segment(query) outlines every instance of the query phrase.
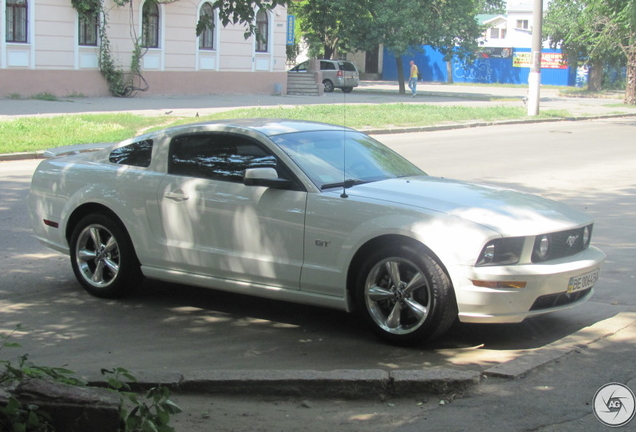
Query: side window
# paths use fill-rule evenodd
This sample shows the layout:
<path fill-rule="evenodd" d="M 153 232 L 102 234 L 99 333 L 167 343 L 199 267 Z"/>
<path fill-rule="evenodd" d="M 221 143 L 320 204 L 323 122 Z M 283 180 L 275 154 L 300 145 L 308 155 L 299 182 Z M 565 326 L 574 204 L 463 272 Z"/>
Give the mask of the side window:
<path fill-rule="evenodd" d="M 347 62 L 340 62 L 339 65 L 340 69 L 342 70 L 354 72 L 356 71 L 356 68 L 354 64 L 350 62 L 346 61 Z"/>
<path fill-rule="evenodd" d="M 142 46 L 148 48 L 159 48 L 159 8 L 156 2 L 152 0 L 146 0 L 143 6 L 142 13 Z"/>
<path fill-rule="evenodd" d="M 19 43 L 27 43 L 27 0 L 6 0 L 6 42 Z"/>
<path fill-rule="evenodd" d="M 309 62 L 307 61 L 305 61 L 292 68 L 293 71 L 300 72 L 305 72 L 308 70 L 309 66 Z"/>
<path fill-rule="evenodd" d="M 109 157 L 109 161 L 116 164 L 136 166 L 139 167 L 146 167 L 150 166 L 152 153 L 153 144 L 153 140 L 146 140 L 138 142 L 122 147 L 118 148 L 112 151 Z"/>
<path fill-rule="evenodd" d="M 267 167 L 277 168 L 277 159 L 267 151 L 255 142 L 245 138 L 228 134 L 194 134 L 176 137 L 171 141 L 168 171 L 171 174 L 234 182 L 243 182 L 244 171 L 248 168 Z"/>
<path fill-rule="evenodd" d="M 333 63 L 329 62 L 321 62 L 321 70 L 335 70 L 335 66 Z"/>

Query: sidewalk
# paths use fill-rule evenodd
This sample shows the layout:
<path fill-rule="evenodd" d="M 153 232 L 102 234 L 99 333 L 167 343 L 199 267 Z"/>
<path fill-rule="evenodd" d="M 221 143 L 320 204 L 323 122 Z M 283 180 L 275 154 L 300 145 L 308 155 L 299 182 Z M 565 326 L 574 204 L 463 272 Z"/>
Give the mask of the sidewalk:
<path fill-rule="evenodd" d="M 523 100 L 528 90 L 523 87 L 514 87 L 451 85 L 424 83 L 419 83 L 417 97 L 411 98 L 410 94 L 400 95 L 397 82 L 375 81 L 364 81 L 351 93 L 345 94 L 337 90 L 320 96 L 235 95 L 229 94 L 186 96 L 145 97 L 141 96 L 130 98 L 72 98 L 49 101 L 29 99 L 22 100 L 0 99 L 0 119 L 10 119 L 20 116 L 47 116 L 82 113 L 86 114 L 110 112 L 133 112 L 141 115 L 200 116 L 243 107 L 290 106 L 313 104 L 405 103 L 429 103 L 445 105 L 469 105 L 473 106 L 512 105 L 523 106 Z M 572 116 L 587 116 L 617 114 L 633 114 L 636 110 L 629 107 L 607 106 L 622 103 L 622 97 L 618 92 L 616 99 L 573 98 L 560 96 L 558 89 L 546 88 L 541 90 L 540 110 L 568 110 Z"/>
<path fill-rule="evenodd" d="M 465 376 L 463 386 L 453 384 L 445 388 L 426 387 L 414 377 L 426 375 L 425 371 L 397 371 L 393 393 L 373 386 L 373 371 L 357 371 L 357 381 L 353 373 L 335 372 L 331 374 L 334 380 L 315 381 L 327 392 L 313 391 L 300 381 L 289 381 L 285 386 L 262 380 L 247 391 L 238 393 L 223 385 L 224 381 L 195 392 L 182 390 L 173 393 L 172 398 L 184 411 L 174 416 L 171 423 L 177 432 L 238 431 L 294 431 L 329 432 L 334 430 L 378 432 L 393 431 L 409 432 L 424 431 L 550 431 L 592 432 L 605 429 L 593 414 L 592 401 L 595 393 L 601 386 L 615 381 L 627 384 L 632 390 L 636 390 L 635 370 L 624 366 L 631 364 L 636 347 L 636 312 L 621 314 L 576 333 L 565 340 L 502 367 L 513 375 L 485 375 L 469 383 Z M 348 389 L 349 393 L 333 393 L 334 389 Z M 352 391 L 357 391 L 357 399 L 350 399 Z M 245 381 L 238 388 L 245 388 Z"/>

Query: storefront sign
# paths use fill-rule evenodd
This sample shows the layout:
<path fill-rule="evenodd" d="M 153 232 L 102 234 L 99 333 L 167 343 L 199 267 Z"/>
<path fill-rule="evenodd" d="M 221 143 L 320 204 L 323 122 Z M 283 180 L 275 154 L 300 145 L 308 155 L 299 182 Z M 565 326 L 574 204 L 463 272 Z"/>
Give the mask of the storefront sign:
<path fill-rule="evenodd" d="M 567 69 L 568 65 L 561 53 L 541 53 L 541 68 L 552 69 Z M 530 68 L 532 65 L 532 52 L 515 52 L 513 54 L 513 67 L 521 67 Z"/>

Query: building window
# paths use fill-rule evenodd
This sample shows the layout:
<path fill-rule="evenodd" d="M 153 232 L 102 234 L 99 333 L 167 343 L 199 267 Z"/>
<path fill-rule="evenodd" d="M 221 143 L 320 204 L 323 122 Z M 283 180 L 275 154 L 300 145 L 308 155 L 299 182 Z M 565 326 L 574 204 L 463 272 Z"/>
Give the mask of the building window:
<path fill-rule="evenodd" d="M 149 48 L 159 48 L 159 9 L 157 4 L 153 0 L 149 0 L 144 3 L 142 14 L 142 46 Z"/>
<path fill-rule="evenodd" d="M 27 42 L 27 0 L 7 0 L 6 5 L 6 42 L 25 43 Z"/>
<path fill-rule="evenodd" d="M 488 35 L 490 39 L 505 39 L 506 35 L 506 29 L 504 28 L 490 28 L 489 35 Z"/>
<path fill-rule="evenodd" d="M 257 40 L 256 45 L 256 52 L 268 52 L 268 45 L 269 25 L 267 13 L 265 10 L 261 9 L 256 16 L 256 36 Z"/>
<path fill-rule="evenodd" d="M 206 2 L 201 8 L 200 18 L 200 22 L 205 25 L 204 29 L 199 36 L 199 48 L 205 50 L 215 50 L 214 38 L 215 22 L 215 17 L 214 10 L 211 4 Z"/>
<path fill-rule="evenodd" d="M 79 38 L 78 43 L 82 46 L 97 46 L 98 42 L 99 22 L 100 24 L 99 14 L 97 10 L 87 12 L 86 14 L 80 14 L 78 22 L 78 34 Z"/>
<path fill-rule="evenodd" d="M 516 28 L 519 29 L 528 30 L 529 28 L 529 21 L 527 20 L 517 20 L 517 24 Z"/>

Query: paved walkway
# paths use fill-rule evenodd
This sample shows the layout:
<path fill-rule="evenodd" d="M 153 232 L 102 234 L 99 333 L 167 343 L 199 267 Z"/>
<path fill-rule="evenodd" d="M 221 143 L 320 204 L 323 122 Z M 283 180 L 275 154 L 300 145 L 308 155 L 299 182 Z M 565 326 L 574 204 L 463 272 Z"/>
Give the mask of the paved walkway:
<path fill-rule="evenodd" d="M 245 107 L 290 106 L 313 104 L 404 103 L 431 103 L 445 105 L 466 105 L 477 106 L 500 105 L 522 105 L 528 89 L 521 87 L 450 85 L 423 83 L 419 84 L 417 97 L 411 98 L 410 94 L 400 96 L 397 82 L 377 81 L 364 81 L 351 94 L 345 94 L 337 90 L 332 93 L 326 93 L 322 96 L 285 96 L 220 94 L 210 95 L 149 97 L 119 98 L 110 97 L 94 98 L 69 98 L 52 101 L 27 99 L 23 100 L 0 99 L 0 119 L 11 119 L 17 116 L 34 116 L 107 112 L 133 112 L 145 115 L 196 116 Z M 540 111 L 555 110 L 566 110 L 573 116 L 586 116 L 635 113 L 636 109 L 629 107 L 621 107 L 622 93 L 616 93 L 616 98 L 607 99 L 575 98 L 561 96 L 558 89 L 544 87 L 541 91 Z"/>

